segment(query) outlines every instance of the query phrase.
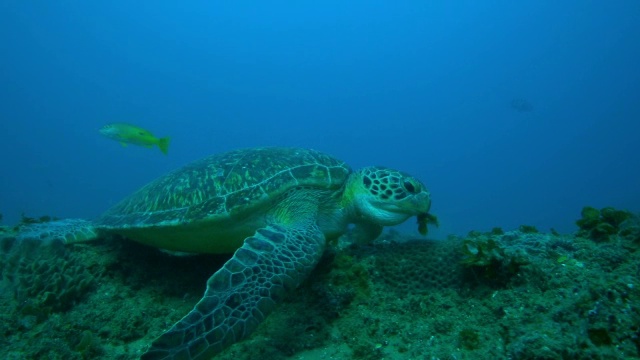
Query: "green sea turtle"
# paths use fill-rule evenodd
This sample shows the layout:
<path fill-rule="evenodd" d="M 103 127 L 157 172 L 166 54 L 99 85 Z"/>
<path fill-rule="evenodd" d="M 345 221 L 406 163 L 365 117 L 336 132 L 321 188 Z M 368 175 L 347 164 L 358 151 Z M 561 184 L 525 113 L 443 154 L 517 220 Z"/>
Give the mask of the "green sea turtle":
<path fill-rule="evenodd" d="M 33 236 L 36 231 L 39 238 L 60 238 L 67 242 L 87 241 L 105 234 L 118 234 L 138 242 L 167 250 L 197 253 L 234 253 L 233 257 L 207 281 L 207 287 L 203 297 L 188 314 L 155 340 L 143 355 L 141 359 L 207 359 L 234 343 L 248 336 L 271 311 L 288 289 L 298 286 L 318 262 L 327 244 L 346 232 L 350 224 L 355 224 L 354 232 L 365 240 L 372 240 L 380 234 L 384 226 L 396 225 L 415 215 L 423 228 L 431 205 L 430 194 L 422 183 L 406 173 L 382 167 L 368 167 L 355 172 L 343 162 L 318 151 L 293 148 L 255 148 L 238 150 L 212 156 L 196 161 L 153 181 L 119 203 L 93 222 L 76 220 L 52 222 L 23 232 L 22 236 Z"/>

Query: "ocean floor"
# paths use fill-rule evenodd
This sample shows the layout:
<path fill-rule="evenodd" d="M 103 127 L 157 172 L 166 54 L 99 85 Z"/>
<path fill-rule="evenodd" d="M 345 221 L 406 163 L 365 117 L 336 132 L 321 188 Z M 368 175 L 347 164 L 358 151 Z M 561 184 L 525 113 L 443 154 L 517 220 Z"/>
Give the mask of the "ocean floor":
<path fill-rule="evenodd" d="M 354 245 L 345 240 L 339 248 L 327 251 L 318 267 L 306 282 L 279 305 L 254 334 L 214 358 L 227 360 L 284 359 L 306 360 L 333 359 L 640 359 L 640 220 L 631 213 L 584 209 L 575 234 L 542 233 L 527 225 L 508 232 L 497 228 L 436 241 L 387 232 L 370 245 Z M 204 291 L 206 281 L 229 257 L 220 256 L 174 256 L 116 237 L 91 243 L 68 245 L 16 239 L 13 227 L 0 229 L 0 359 L 137 359 L 152 340 L 190 311 Z"/>

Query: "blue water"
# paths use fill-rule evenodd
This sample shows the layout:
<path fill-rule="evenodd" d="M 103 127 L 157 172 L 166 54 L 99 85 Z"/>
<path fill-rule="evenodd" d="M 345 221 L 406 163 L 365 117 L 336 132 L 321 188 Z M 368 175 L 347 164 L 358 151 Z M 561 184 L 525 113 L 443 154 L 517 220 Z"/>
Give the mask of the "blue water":
<path fill-rule="evenodd" d="M 509 230 L 523 223 L 570 233 L 583 205 L 616 207 L 640 212 L 640 2 L 530 1 L 477 2 L 469 1 L 371 1 L 245 2 L 91 1 L 77 2 L 8 0 L 0 2 L 0 210 L 6 224 L 18 221 L 21 214 L 92 218 L 150 180 L 197 158 L 235 148 L 269 145 L 310 147 L 330 153 L 357 167 L 377 164 L 398 168 L 421 178 L 433 192 L 433 211 L 442 221 L 436 237 L 499 226 Z M 168 157 L 156 149 L 132 146 L 125 148 L 99 134 L 98 129 L 109 122 L 128 122 L 173 139 Z M 518 98 L 532 105 L 532 111 L 518 111 L 509 104 Z M 417 233 L 413 222 L 405 228 Z"/>

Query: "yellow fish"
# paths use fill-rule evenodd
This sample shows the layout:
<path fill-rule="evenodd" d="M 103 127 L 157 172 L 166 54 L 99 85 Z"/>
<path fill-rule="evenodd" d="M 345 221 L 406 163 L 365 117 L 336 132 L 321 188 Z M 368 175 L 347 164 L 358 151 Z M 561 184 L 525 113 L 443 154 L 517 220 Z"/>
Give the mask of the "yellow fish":
<path fill-rule="evenodd" d="M 114 123 L 103 126 L 100 130 L 100 133 L 106 137 L 120 142 L 124 146 L 131 144 L 144 146 L 150 148 L 157 145 L 164 154 L 167 155 L 170 140 L 169 137 L 159 138 L 155 137 L 152 133 L 145 129 L 124 123 Z"/>

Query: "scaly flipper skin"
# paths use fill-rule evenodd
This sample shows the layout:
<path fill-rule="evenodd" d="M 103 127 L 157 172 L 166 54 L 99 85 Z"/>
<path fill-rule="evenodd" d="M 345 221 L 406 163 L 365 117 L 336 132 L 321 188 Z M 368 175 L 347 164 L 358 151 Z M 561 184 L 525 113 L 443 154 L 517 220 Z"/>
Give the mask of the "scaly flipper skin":
<path fill-rule="evenodd" d="M 187 360 L 208 359 L 232 344 L 248 336 L 262 322 L 288 290 L 298 286 L 319 261 L 325 246 L 325 237 L 315 224 L 308 223 L 304 228 L 288 227 L 273 224 L 257 230 L 254 236 L 247 238 L 242 246 L 227 263 L 208 280 L 206 291 L 203 298 L 190 313 L 154 341 L 146 353 L 141 356 L 142 360 L 161 359 L 182 359 Z"/>
<path fill-rule="evenodd" d="M 98 238 L 98 233 L 93 224 L 87 220 L 79 219 L 63 219 L 48 222 L 29 224 L 21 227 L 17 236 L 18 240 L 28 239 L 35 240 L 40 240 L 44 242 L 53 241 L 61 241 L 66 244 L 91 241 Z"/>

